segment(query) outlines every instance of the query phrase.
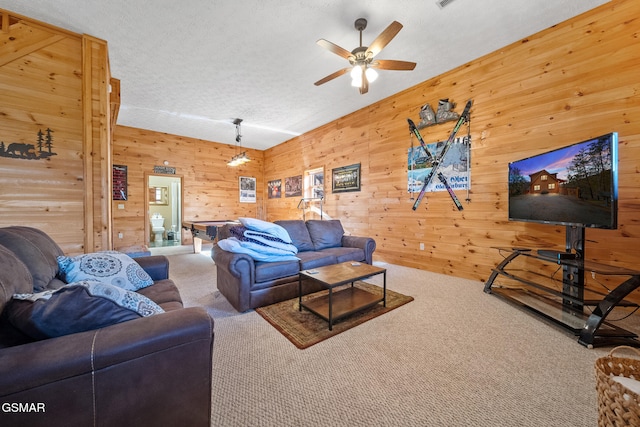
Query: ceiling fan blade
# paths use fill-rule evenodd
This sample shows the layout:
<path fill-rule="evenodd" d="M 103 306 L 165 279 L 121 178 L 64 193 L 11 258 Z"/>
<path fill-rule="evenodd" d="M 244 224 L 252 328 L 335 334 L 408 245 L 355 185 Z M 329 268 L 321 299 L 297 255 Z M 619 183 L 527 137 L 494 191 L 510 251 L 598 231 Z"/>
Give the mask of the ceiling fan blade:
<path fill-rule="evenodd" d="M 371 44 L 366 52 L 368 53 L 370 52 L 372 57 L 378 54 L 397 34 L 403 27 L 399 22 L 393 21 Z"/>
<path fill-rule="evenodd" d="M 417 63 L 407 61 L 387 60 L 376 60 L 370 64 L 370 67 L 379 69 L 388 70 L 413 70 Z"/>
<path fill-rule="evenodd" d="M 317 44 L 326 49 L 346 59 L 353 58 L 353 54 L 345 49 L 335 44 L 324 39 L 318 39 Z"/>
<path fill-rule="evenodd" d="M 369 84 L 368 80 L 366 76 L 365 68 L 363 66 L 362 68 L 362 81 L 361 85 L 359 89 L 360 94 L 366 94 L 368 91 Z"/>
<path fill-rule="evenodd" d="M 317 86 L 321 85 L 342 75 L 345 74 L 351 70 L 351 66 L 340 70 L 333 73 L 314 83 Z"/>

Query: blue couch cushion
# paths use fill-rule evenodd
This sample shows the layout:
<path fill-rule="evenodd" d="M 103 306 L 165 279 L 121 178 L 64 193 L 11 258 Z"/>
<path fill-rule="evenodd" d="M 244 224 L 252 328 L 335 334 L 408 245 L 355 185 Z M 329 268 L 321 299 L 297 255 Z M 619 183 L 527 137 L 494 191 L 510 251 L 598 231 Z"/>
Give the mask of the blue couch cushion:
<path fill-rule="evenodd" d="M 335 264 L 337 261 L 336 256 L 325 251 L 320 252 L 312 251 L 306 251 L 298 254 L 300 261 L 301 270 L 305 270 L 312 269 L 328 265 Z"/>
<path fill-rule="evenodd" d="M 299 274 L 299 267 L 300 263 L 297 261 L 269 262 L 255 262 L 255 282 L 259 283 L 295 275 Z"/>
<path fill-rule="evenodd" d="M 314 251 L 314 245 L 306 225 L 304 221 L 300 220 L 279 220 L 274 223 L 283 227 L 288 233 L 293 243 L 297 248 L 299 252 L 304 251 Z"/>
<path fill-rule="evenodd" d="M 338 263 L 353 261 L 361 262 L 365 262 L 365 255 L 364 250 L 360 248 L 348 247 L 337 247 L 333 248 L 330 248 L 323 250 L 323 253 L 327 253 L 336 257 Z"/>
<path fill-rule="evenodd" d="M 344 234 L 344 230 L 339 220 L 308 220 L 306 223 L 308 231 L 311 237 L 315 250 L 318 251 L 327 248 L 339 247 L 342 246 L 342 237 Z"/>

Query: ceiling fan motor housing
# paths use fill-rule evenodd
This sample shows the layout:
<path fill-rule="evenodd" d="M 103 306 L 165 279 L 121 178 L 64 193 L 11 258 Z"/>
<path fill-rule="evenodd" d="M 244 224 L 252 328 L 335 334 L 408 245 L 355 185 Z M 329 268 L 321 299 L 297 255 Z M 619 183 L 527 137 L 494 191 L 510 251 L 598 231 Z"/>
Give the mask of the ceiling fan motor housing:
<path fill-rule="evenodd" d="M 360 31 L 360 32 L 366 29 L 367 25 L 367 20 L 364 18 L 358 18 L 355 22 L 355 26 L 356 30 Z"/>
<path fill-rule="evenodd" d="M 353 54 L 353 58 L 350 58 L 349 61 L 351 65 L 361 65 L 364 63 L 370 63 L 373 58 L 371 54 L 367 54 L 368 47 L 364 46 L 361 46 L 354 49 L 351 53 Z"/>

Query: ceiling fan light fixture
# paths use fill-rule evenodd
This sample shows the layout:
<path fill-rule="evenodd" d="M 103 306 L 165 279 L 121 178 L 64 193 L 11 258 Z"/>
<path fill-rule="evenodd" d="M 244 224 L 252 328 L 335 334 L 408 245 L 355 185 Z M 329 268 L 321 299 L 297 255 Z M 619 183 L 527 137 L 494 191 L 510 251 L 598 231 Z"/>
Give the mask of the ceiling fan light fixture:
<path fill-rule="evenodd" d="M 358 88 L 362 87 L 363 83 L 362 78 L 362 70 L 365 69 L 365 76 L 368 83 L 372 83 L 377 79 L 378 75 L 377 71 L 373 69 L 366 66 L 366 64 L 361 65 L 355 65 L 352 69 L 350 73 L 352 79 L 351 86 Z"/>
<path fill-rule="evenodd" d="M 379 34 L 369 46 L 363 46 L 362 39 L 362 33 L 367 25 L 367 19 L 360 18 L 355 21 L 355 28 L 360 34 L 360 45 L 351 51 L 350 51 L 324 39 L 318 39 L 317 44 L 331 52 L 349 61 L 351 68 L 347 67 L 337 71 L 313 83 L 317 86 L 324 84 L 334 79 L 347 73 L 351 74 L 351 86 L 360 88 L 360 94 L 365 94 L 368 92 L 369 84 L 375 81 L 379 74 L 371 68 L 390 70 L 413 70 L 417 64 L 413 62 L 393 60 L 374 60 L 374 58 L 397 34 L 402 28 L 402 24 L 394 20 L 383 32 Z"/>
<path fill-rule="evenodd" d="M 365 72 L 368 82 L 370 83 L 374 82 L 377 78 L 378 77 L 378 73 L 373 69 L 371 68 L 367 68 Z"/>
<path fill-rule="evenodd" d="M 362 86 L 362 67 L 359 65 L 355 65 L 352 69 L 350 73 L 351 79 L 352 77 L 351 86 L 356 87 L 358 88 Z"/>
<path fill-rule="evenodd" d="M 350 73 L 352 80 L 357 80 L 355 79 L 361 80 L 362 76 L 362 66 L 358 64 L 354 65 Z"/>

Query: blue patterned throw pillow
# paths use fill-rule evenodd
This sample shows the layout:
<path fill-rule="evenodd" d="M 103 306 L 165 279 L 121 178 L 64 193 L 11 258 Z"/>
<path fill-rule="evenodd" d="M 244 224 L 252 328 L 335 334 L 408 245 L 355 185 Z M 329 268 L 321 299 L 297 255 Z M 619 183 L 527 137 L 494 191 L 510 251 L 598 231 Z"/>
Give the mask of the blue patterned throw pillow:
<path fill-rule="evenodd" d="M 98 329 L 122 322 L 146 317 L 165 312 L 162 308 L 143 295 L 104 283 L 92 281 L 80 281 L 64 286 L 60 289 L 31 294 L 14 294 L 11 302 L 7 305 L 6 314 L 10 323 L 25 334 L 35 339 L 43 339 Z"/>
<path fill-rule="evenodd" d="M 103 251 L 93 253 L 80 255 L 72 257 L 61 256 L 57 257 L 57 260 L 60 272 L 65 282 L 70 283 L 85 280 L 93 280 L 114 285 L 127 290 L 135 291 L 144 288 L 153 284 L 153 280 L 140 266 L 137 262 L 127 255 L 116 251 Z"/>

